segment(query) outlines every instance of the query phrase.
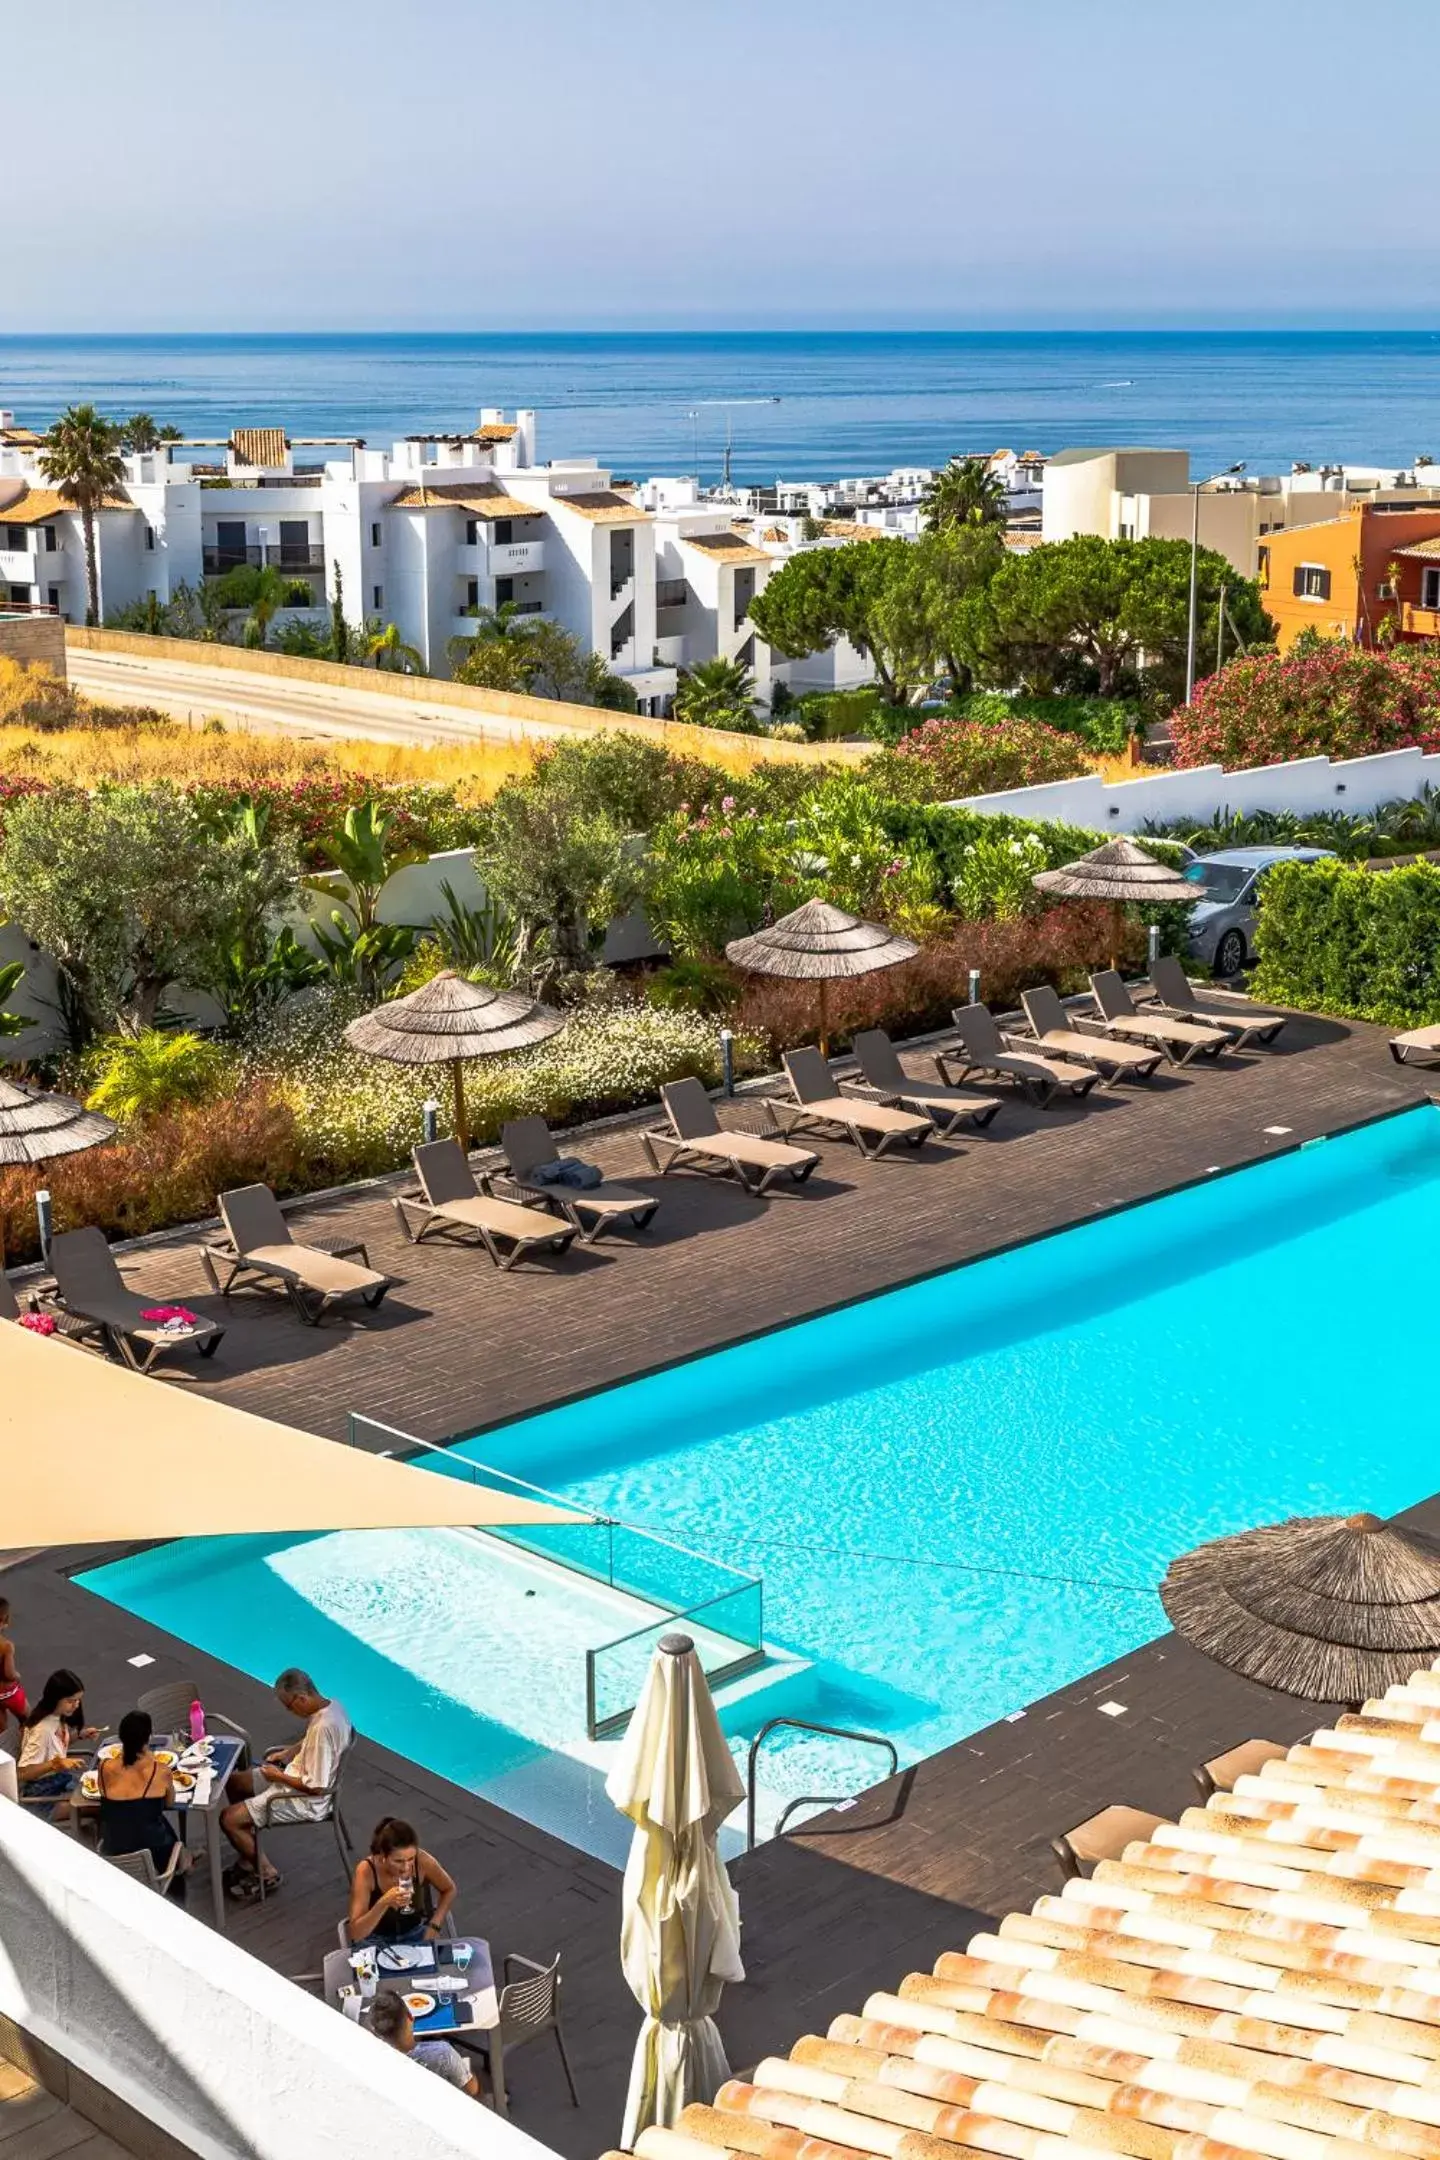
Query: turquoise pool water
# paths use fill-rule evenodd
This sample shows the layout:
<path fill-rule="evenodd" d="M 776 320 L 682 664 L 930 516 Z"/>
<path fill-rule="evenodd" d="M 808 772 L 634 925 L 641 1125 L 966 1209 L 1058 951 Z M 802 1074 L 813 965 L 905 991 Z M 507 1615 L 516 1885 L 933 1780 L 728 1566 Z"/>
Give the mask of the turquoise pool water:
<path fill-rule="evenodd" d="M 1440 1485 L 1418 1405 L 1425 1399 L 1440 1268 L 1440 1116 L 1426 1107 L 465 1442 L 461 1451 L 765 1578 L 766 1635 L 809 1661 L 808 1677 L 784 1707 L 888 1732 L 913 1761 L 1141 1643 L 1165 1625 L 1155 1588 L 1171 1555 L 1200 1539 L 1286 1513 L 1408 1506 Z M 372 1736 L 530 1814 L 536 1791 L 565 1789 L 587 1844 L 576 1644 L 605 1639 L 606 1592 L 576 1592 L 574 1612 L 544 1615 L 464 1533 L 376 1533 L 295 1540 L 191 1541 L 93 1571 L 89 1588 L 265 1678 L 286 1662 L 309 1663 Z M 797 1738 L 778 1751 L 767 1777 L 772 1795 L 857 1788 L 875 1773 L 872 1756 Z"/>

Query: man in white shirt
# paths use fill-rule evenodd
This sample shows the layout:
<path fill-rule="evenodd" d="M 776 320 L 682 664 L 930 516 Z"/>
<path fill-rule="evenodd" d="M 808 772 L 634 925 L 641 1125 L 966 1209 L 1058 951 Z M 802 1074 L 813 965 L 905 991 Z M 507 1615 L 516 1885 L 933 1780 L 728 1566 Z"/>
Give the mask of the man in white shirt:
<path fill-rule="evenodd" d="M 258 1895 L 256 1827 L 327 1820 L 333 1806 L 334 1787 L 342 1759 L 353 1738 L 353 1729 L 343 1706 L 321 1694 L 308 1674 L 297 1668 L 288 1668 L 275 1683 L 275 1692 L 289 1713 L 306 1721 L 301 1739 L 271 1751 L 255 1770 L 234 1772 L 226 1787 L 228 1804 L 221 1816 L 221 1826 L 241 1857 L 230 1892 L 239 1898 Z M 280 1875 L 268 1860 L 264 1863 L 266 1891 L 279 1886 Z"/>

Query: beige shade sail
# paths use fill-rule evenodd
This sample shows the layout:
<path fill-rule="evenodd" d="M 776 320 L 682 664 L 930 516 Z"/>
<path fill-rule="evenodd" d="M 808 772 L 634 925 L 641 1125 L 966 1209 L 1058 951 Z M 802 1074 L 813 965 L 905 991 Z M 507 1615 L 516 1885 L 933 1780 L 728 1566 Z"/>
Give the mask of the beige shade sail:
<path fill-rule="evenodd" d="M 730 2073 L 714 2017 L 725 1983 L 743 1980 L 738 1902 L 715 1848 L 718 1828 L 744 1797 L 744 1784 L 722 1734 L 710 1690 L 690 1636 L 662 1636 L 606 1789 L 611 1801 L 636 1826 L 624 1878 L 621 1935 L 622 1970 L 644 2016 L 633 2062 L 621 2141 L 629 2147 L 648 2126 L 674 2126 L 688 2104 L 710 2102 Z"/>
<path fill-rule="evenodd" d="M 173 1383 L 147 1378 L 14 1323 L 0 1322 L 0 1514 L 7 1549 L 161 1539 L 187 1536 L 393 1528 L 493 1526 L 590 1521 L 593 1517 L 367 1453 L 214 1401 Z"/>

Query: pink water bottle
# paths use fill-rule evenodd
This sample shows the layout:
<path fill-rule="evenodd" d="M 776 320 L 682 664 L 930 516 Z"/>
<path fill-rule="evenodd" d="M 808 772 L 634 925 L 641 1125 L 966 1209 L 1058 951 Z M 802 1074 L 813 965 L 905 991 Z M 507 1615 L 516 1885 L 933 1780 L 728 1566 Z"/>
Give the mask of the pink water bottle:
<path fill-rule="evenodd" d="M 202 1702 L 197 1697 L 190 1704 L 188 1712 L 190 1736 L 193 1743 L 197 1743 L 205 1737 L 205 1720 Z"/>

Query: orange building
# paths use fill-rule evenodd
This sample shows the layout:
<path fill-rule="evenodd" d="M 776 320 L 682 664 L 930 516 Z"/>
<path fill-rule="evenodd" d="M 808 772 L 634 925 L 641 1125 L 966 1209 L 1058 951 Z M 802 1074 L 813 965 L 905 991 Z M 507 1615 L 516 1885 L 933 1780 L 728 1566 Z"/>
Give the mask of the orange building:
<path fill-rule="evenodd" d="M 1283 653 L 1306 628 L 1366 646 L 1440 636 L 1440 504 L 1410 507 L 1365 503 L 1332 520 L 1273 532 L 1258 546 L 1261 601 L 1277 628 L 1277 645 Z"/>

